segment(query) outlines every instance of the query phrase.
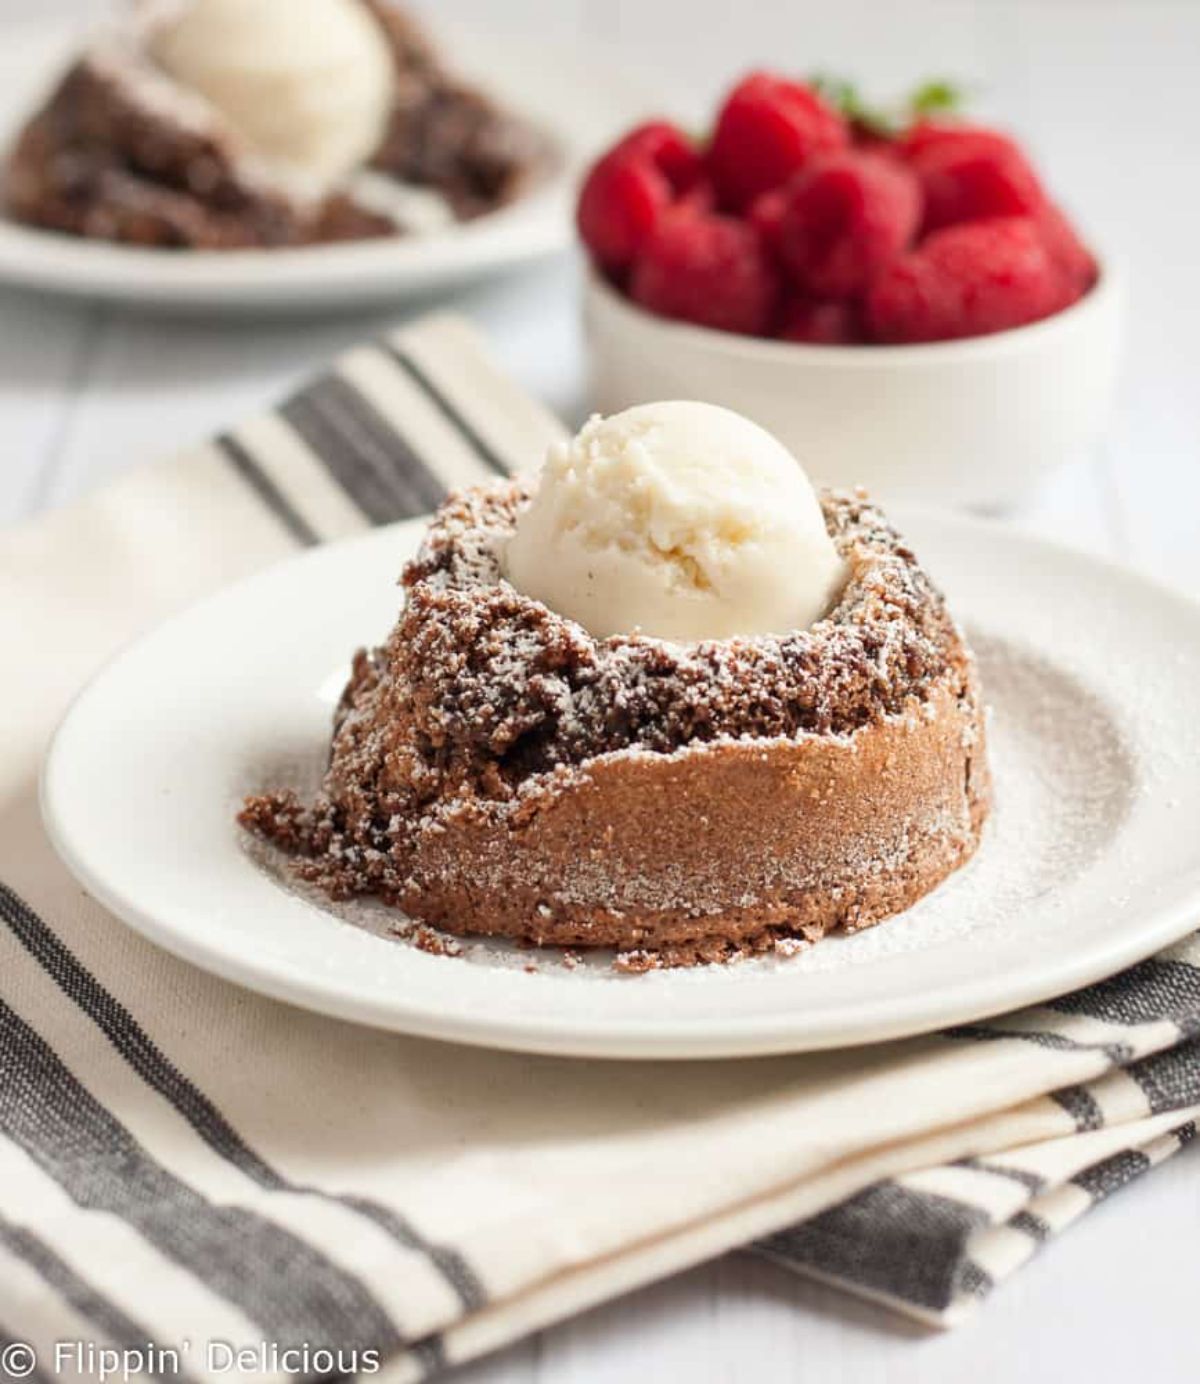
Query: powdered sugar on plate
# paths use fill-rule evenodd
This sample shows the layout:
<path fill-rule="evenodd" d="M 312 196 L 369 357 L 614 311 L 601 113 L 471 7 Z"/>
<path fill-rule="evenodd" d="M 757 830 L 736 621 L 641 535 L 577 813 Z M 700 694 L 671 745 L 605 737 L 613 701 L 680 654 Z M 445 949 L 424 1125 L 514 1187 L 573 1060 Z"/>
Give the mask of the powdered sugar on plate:
<path fill-rule="evenodd" d="M 1138 787 L 1136 766 L 1111 711 L 1100 697 L 1057 666 L 1006 641 L 969 630 L 979 664 L 988 711 L 989 756 L 994 780 L 994 804 L 980 847 L 973 860 L 910 910 L 854 936 L 828 938 L 790 963 L 813 971 L 867 962 L 880 957 L 935 946 L 947 939 L 996 927 L 1021 929 L 1027 903 L 1040 900 L 1039 927 L 1046 924 L 1045 902 L 1115 842 Z"/>

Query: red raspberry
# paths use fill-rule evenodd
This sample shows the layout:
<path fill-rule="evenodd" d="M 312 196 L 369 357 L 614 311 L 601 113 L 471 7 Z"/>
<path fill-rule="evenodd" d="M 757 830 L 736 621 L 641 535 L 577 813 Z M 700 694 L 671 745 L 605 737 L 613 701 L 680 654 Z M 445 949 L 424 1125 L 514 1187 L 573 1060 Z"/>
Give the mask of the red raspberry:
<path fill-rule="evenodd" d="M 913 176 L 902 164 L 878 154 L 847 151 L 819 158 L 788 187 L 778 237 L 779 255 L 786 270 L 801 289 L 816 297 L 835 298 L 853 297 L 863 291 L 872 278 L 909 245 L 920 221 L 920 190 Z"/>
<path fill-rule="evenodd" d="M 928 142 L 910 157 L 910 165 L 920 182 L 925 202 L 924 233 L 960 222 L 988 218 L 1033 215 L 1046 202 L 1039 179 L 1022 153 L 1009 141 L 988 131 L 975 134 L 959 133 Z"/>
<path fill-rule="evenodd" d="M 731 92 L 720 110 L 708 155 L 708 166 L 721 202 L 732 211 L 744 211 L 758 196 L 790 179 L 812 156 L 846 147 L 850 139 L 844 119 L 811 88 L 758 71 L 744 78 Z"/>
<path fill-rule="evenodd" d="M 771 324 L 779 294 L 778 278 L 757 233 L 751 226 L 731 218 L 679 209 L 662 217 L 634 263 L 630 292 L 634 300 L 652 312 L 722 330 L 747 334 L 763 334 Z"/>
<path fill-rule="evenodd" d="M 786 304 L 781 315 L 781 324 L 776 333 L 780 339 L 796 342 L 815 344 L 854 344 L 863 341 L 861 322 L 855 304 L 844 301 L 821 301 L 797 296 Z"/>
<path fill-rule="evenodd" d="M 1064 307 L 1081 297 L 1093 286 L 1099 273 L 1095 259 L 1061 209 L 1052 203 L 1047 203 L 1034 218 L 1042 240 L 1052 261 L 1062 277 L 1064 293 Z"/>
<path fill-rule="evenodd" d="M 681 195 L 690 192 L 704 176 L 704 163 L 695 145 L 687 135 L 672 123 L 665 121 L 652 121 L 637 127 L 621 139 L 611 152 L 615 154 L 635 156 L 649 160 L 667 179 L 675 193 Z"/>
<path fill-rule="evenodd" d="M 649 164 L 610 155 L 601 159 L 591 170 L 583 186 L 577 209 L 577 225 L 581 238 L 598 265 L 612 272 L 627 268 L 670 200 L 664 177 Z"/>
<path fill-rule="evenodd" d="M 679 208 L 692 210 L 699 213 L 709 213 L 716 210 L 716 195 L 712 183 L 702 175 L 689 189 L 681 194 L 675 204 Z"/>
<path fill-rule="evenodd" d="M 911 159 L 936 147 L 944 148 L 967 141 L 987 144 L 994 148 L 1019 152 L 1016 142 L 1006 135 L 985 127 L 958 121 L 939 121 L 923 119 L 910 126 L 895 143 L 896 150 L 901 156 Z"/>
<path fill-rule="evenodd" d="M 787 203 L 787 194 L 785 188 L 777 188 L 763 194 L 754 201 L 747 214 L 746 219 L 756 230 L 769 252 L 774 256 L 778 253 L 782 222 Z"/>
<path fill-rule="evenodd" d="M 870 334 L 878 341 L 891 343 L 932 341 L 989 334 L 1028 323 L 1051 314 L 1061 306 L 1061 280 L 1035 224 L 1030 218 L 995 218 L 950 227 L 930 235 L 916 250 L 896 260 L 870 288 L 864 304 Z"/>
<path fill-rule="evenodd" d="M 627 268 L 660 216 L 675 200 L 694 191 L 704 170 L 696 150 L 679 130 L 665 122 L 652 122 L 635 129 L 595 163 L 584 181 L 577 208 L 577 224 L 581 237 L 599 266 L 615 273 Z"/>

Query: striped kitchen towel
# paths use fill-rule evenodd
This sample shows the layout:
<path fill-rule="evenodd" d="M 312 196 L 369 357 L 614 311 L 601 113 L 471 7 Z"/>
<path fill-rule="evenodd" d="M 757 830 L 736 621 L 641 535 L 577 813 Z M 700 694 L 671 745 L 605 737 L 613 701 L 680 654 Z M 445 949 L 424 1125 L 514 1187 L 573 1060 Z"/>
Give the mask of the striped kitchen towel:
<path fill-rule="evenodd" d="M 739 1062 L 679 1064 L 582 1062 L 472 1050 L 349 1026 L 247 994 L 154 949 L 88 898 L 54 857 L 39 821 L 35 785 L 41 751 L 71 695 L 116 647 L 183 602 L 304 547 L 427 510 L 446 489 L 535 463 L 561 427 L 502 377 L 461 322 L 435 316 L 348 356 L 280 408 L 176 459 L 129 474 L 83 504 L 0 536 L 0 643 L 6 659 L 0 734 L 0 1375 L 96 1378 L 99 1350 L 117 1350 L 129 1375 L 272 1379 L 360 1374 L 407 1381 L 480 1353 L 589 1305 L 732 1248 L 746 1246 L 934 1323 L 951 1323 L 1087 1207 L 1187 1143 L 1200 1105 L 1200 944 L 1194 939 L 1076 996 L 987 1023 L 864 1050 Z"/>

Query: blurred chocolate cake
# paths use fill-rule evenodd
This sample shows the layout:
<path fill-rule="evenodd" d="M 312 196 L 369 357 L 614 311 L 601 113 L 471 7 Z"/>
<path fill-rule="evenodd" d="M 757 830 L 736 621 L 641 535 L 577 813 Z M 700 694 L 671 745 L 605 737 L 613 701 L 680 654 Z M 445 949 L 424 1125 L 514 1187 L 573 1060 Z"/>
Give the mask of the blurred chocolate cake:
<path fill-rule="evenodd" d="M 4 189 L 7 212 L 19 221 L 68 234 L 144 246 L 201 249 L 262 248 L 417 233 L 483 215 L 522 196 L 553 163 L 553 149 L 541 131 L 453 73 L 411 17 L 385 0 L 208 0 L 168 3 L 153 0 L 104 33 L 75 61 L 22 131 L 9 155 Z"/>

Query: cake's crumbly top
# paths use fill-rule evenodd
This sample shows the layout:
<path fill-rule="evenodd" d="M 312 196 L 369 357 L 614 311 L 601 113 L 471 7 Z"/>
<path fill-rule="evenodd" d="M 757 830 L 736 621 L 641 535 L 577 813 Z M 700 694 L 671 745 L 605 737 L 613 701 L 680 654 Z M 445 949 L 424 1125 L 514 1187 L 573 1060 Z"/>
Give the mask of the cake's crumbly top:
<path fill-rule="evenodd" d="M 513 588 L 501 575 L 501 554 L 530 491 L 526 481 L 454 494 L 438 511 L 418 554 L 403 573 L 407 604 L 386 646 L 361 658 L 339 713 L 339 727 L 361 755 L 375 732 L 399 718 L 416 732 L 411 745 L 433 778 L 470 786 L 483 796 L 507 796 L 530 777 L 626 748 L 662 753 L 717 739 L 847 733 L 926 697 L 935 681 L 963 656 L 960 640 L 939 594 L 882 513 L 857 494 L 827 493 L 821 498 L 827 525 L 848 566 L 849 579 L 834 609 L 813 627 L 787 634 L 676 645 L 644 636 L 616 636 L 601 640 Z"/>

